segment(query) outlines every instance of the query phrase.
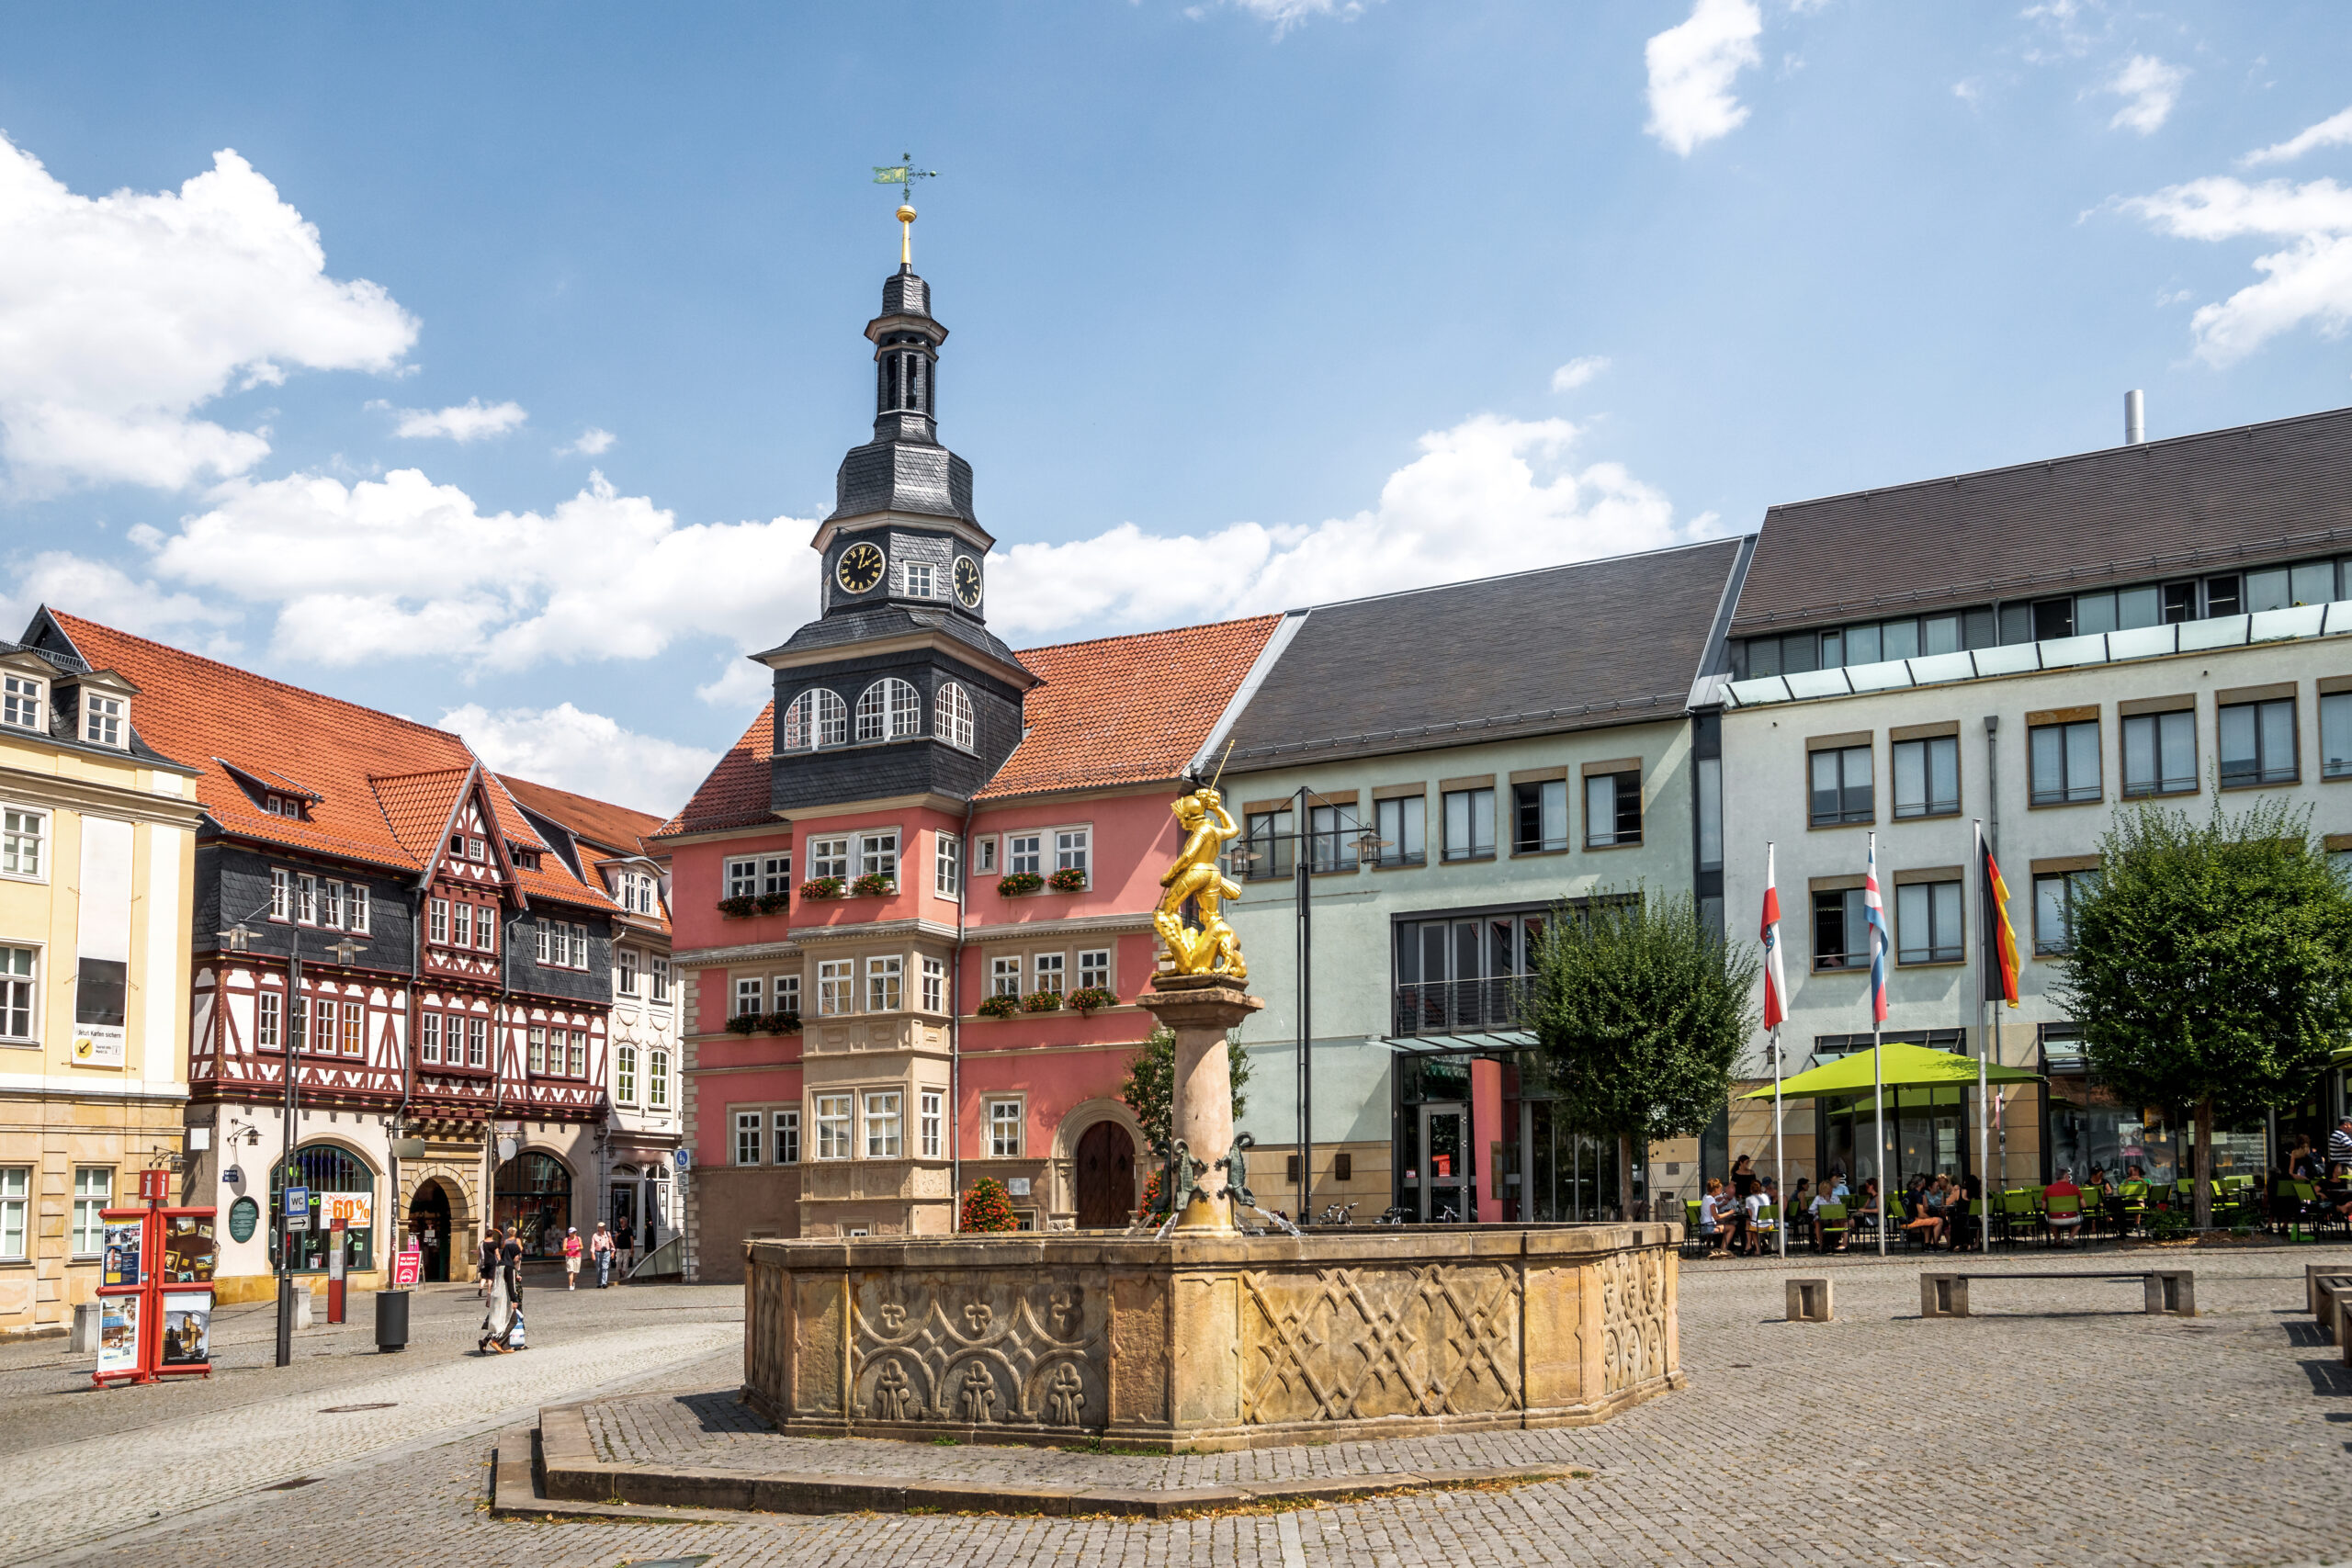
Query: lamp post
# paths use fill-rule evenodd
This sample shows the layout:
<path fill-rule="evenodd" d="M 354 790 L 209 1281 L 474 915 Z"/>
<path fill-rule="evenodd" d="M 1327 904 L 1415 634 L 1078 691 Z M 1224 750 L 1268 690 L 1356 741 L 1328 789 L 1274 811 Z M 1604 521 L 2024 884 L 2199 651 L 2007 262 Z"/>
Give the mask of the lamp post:
<path fill-rule="evenodd" d="M 277 1181 L 281 1194 L 291 1182 L 299 1107 L 296 1043 L 298 1031 L 307 1036 L 311 1015 L 300 991 L 300 924 L 289 927 L 289 943 L 287 1021 L 282 1035 L 284 1063 L 283 1135 Z M 277 1231 L 277 1310 L 275 1364 L 281 1368 L 290 1365 L 293 1320 L 290 1244 L 282 1199 Z M 275 896 L 218 933 L 225 952 L 247 952 L 253 931 L 243 923 L 277 904 Z M 345 939 L 328 947 L 345 965 L 367 947 Z"/>

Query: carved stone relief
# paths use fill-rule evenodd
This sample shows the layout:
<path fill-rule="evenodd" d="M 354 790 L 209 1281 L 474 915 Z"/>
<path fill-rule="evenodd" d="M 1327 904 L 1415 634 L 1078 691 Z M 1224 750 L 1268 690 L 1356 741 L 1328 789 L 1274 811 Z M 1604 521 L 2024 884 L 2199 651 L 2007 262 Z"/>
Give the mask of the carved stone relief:
<path fill-rule="evenodd" d="M 1516 1270 L 1494 1266 L 1430 1265 L 1242 1273 L 1245 1421 L 1264 1424 L 1489 1413 L 1523 1407 L 1523 1394 L 1518 1371 L 1521 1305 Z"/>
<path fill-rule="evenodd" d="M 977 1272 L 929 1277 L 913 1275 L 862 1280 L 853 1291 L 852 1418 L 865 1423 L 941 1422 L 1100 1429 L 1107 1424 L 1107 1325 L 1102 1280 L 1037 1280 L 1035 1276 Z"/>

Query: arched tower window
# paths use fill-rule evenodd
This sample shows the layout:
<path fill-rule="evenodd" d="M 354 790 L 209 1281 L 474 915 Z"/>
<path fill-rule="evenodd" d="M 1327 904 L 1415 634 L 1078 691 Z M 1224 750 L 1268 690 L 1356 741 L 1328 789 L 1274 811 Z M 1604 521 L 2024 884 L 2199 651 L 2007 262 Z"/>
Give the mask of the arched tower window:
<path fill-rule="evenodd" d="M 810 750 L 847 743 L 847 706 L 840 696 L 829 689 L 819 687 L 804 691 L 786 707 L 780 738 L 780 749 L 786 751 Z"/>
<path fill-rule="evenodd" d="M 976 751 L 974 706 L 968 693 L 958 683 L 948 682 L 940 686 L 935 700 L 934 733 L 940 739 L 958 749 L 970 752 Z"/>
<path fill-rule="evenodd" d="M 918 689 L 901 679 L 888 678 L 875 682 L 862 694 L 857 705 L 857 739 L 861 743 L 916 736 L 921 733 L 922 700 Z"/>

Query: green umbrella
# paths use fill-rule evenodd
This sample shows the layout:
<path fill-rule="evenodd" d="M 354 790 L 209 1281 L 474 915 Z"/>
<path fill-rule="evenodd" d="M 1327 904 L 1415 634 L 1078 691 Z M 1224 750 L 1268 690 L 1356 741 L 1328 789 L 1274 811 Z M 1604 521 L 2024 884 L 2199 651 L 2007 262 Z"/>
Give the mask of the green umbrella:
<path fill-rule="evenodd" d="M 1901 1087 L 1974 1085 L 1978 1080 L 1978 1063 L 1974 1057 L 1908 1043 L 1887 1042 L 1880 1047 L 1883 1056 L 1881 1083 L 1887 1089 Z M 1873 1075 L 1871 1051 L 1863 1050 L 1788 1078 L 1779 1086 L 1783 1098 L 1812 1098 L 1871 1092 Z M 2025 1069 L 1985 1064 L 1986 1082 L 2030 1082 L 2043 1076 Z M 1771 1085 L 1749 1092 L 1743 1098 L 1770 1100 L 1774 1093 Z"/>

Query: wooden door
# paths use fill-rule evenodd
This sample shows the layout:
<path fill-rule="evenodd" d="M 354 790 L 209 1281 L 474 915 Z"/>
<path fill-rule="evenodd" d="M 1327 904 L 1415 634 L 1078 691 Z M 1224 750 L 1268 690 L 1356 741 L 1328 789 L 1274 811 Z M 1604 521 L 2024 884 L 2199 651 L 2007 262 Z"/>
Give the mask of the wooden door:
<path fill-rule="evenodd" d="M 1076 1158 L 1077 1225 L 1081 1229 L 1122 1228 L 1128 1224 L 1136 1200 L 1134 1143 L 1128 1132 L 1116 1122 L 1103 1121 L 1089 1128 L 1079 1141 Z"/>

